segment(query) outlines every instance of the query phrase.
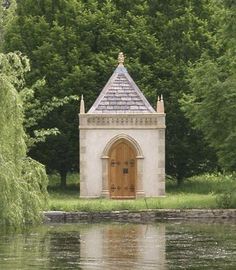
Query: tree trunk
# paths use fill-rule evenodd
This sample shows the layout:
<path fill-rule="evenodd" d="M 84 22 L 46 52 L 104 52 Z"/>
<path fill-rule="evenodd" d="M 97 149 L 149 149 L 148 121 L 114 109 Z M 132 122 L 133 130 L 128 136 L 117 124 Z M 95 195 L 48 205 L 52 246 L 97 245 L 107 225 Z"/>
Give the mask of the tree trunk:
<path fill-rule="evenodd" d="M 177 186 L 180 187 L 181 186 L 183 182 L 183 178 L 177 178 Z"/>
<path fill-rule="evenodd" d="M 65 171 L 61 171 L 60 174 L 61 179 L 61 183 L 60 184 L 62 188 L 66 188 L 66 182 L 67 172 Z"/>

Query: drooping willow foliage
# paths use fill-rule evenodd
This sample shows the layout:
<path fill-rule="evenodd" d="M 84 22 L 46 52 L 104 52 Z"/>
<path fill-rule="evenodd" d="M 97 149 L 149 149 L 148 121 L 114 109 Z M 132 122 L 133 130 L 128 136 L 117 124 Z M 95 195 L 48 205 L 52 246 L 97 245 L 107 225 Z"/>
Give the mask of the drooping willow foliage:
<path fill-rule="evenodd" d="M 26 155 L 25 133 L 23 127 L 23 121 L 24 119 L 22 101 L 20 96 L 17 90 L 24 84 L 23 75 L 29 68 L 29 64 L 26 58 L 17 53 L 9 53 L 8 55 L 0 54 L 0 225 L 7 225 L 20 226 L 27 223 L 38 223 L 41 219 L 41 213 L 44 208 L 47 201 L 47 176 L 43 165 L 33 160 Z"/>

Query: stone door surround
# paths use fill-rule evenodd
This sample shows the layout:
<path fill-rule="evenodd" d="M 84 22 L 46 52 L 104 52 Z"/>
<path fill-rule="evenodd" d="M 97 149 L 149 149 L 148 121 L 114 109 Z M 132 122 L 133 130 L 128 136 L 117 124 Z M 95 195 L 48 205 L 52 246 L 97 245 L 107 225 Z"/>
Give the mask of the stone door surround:
<path fill-rule="evenodd" d="M 110 198 L 109 183 L 109 166 L 110 152 L 113 146 L 113 145 L 122 140 L 128 142 L 133 148 L 135 152 L 136 158 L 137 169 L 136 180 L 136 198 L 144 197 L 145 196 L 143 188 L 143 161 L 144 157 L 141 149 L 139 145 L 135 139 L 130 136 L 126 134 L 119 134 L 111 139 L 107 144 L 103 152 L 101 157 L 102 161 L 102 197 L 109 198 Z"/>

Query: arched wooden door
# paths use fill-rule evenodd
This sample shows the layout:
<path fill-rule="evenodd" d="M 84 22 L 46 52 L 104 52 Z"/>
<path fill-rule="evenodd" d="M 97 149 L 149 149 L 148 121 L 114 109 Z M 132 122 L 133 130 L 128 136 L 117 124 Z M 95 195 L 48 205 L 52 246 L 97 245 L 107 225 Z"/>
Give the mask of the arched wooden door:
<path fill-rule="evenodd" d="M 135 152 L 133 148 L 130 143 L 124 140 L 120 140 L 113 145 L 110 152 L 109 159 L 109 185 L 110 197 L 116 199 L 135 198 L 136 190 L 136 157 Z"/>

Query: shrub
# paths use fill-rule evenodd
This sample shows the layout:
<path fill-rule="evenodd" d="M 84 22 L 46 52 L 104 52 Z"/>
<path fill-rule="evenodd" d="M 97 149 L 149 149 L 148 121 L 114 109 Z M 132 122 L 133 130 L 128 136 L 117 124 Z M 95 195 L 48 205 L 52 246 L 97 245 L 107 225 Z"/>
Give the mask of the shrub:
<path fill-rule="evenodd" d="M 223 192 L 225 193 L 219 194 L 218 194 L 216 198 L 217 206 L 220 208 L 236 208 L 236 189 L 234 190 L 230 190 Z"/>

